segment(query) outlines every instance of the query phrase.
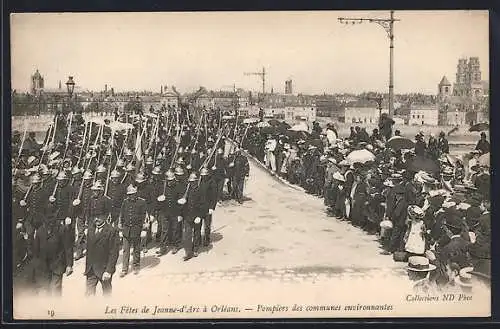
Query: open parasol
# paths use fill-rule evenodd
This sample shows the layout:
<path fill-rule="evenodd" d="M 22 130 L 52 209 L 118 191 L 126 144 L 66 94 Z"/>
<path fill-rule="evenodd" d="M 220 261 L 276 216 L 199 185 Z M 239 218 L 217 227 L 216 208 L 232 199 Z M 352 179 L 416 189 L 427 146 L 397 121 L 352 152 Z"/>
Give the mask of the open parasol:
<path fill-rule="evenodd" d="M 477 123 L 469 128 L 469 132 L 479 132 L 489 130 L 489 124 L 487 123 Z"/>
<path fill-rule="evenodd" d="M 364 163 L 375 160 L 375 155 L 369 151 L 365 149 L 361 149 L 363 150 L 356 150 L 350 153 L 346 158 L 346 159 L 350 164 L 359 163 Z"/>
<path fill-rule="evenodd" d="M 256 126 L 260 128 L 266 127 L 270 127 L 270 124 L 266 122 L 262 121 L 263 122 L 259 122 Z"/>
<path fill-rule="evenodd" d="M 410 139 L 398 136 L 393 136 L 395 137 L 390 138 L 386 144 L 386 147 L 390 148 L 396 151 L 403 149 L 412 149 L 415 147 L 415 143 L 411 140 Z"/>
<path fill-rule="evenodd" d="M 254 123 L 259 121 L 259 118 L 245 118 L 244 120 L 243 118 L 243 123 L 246 124 Z"/>

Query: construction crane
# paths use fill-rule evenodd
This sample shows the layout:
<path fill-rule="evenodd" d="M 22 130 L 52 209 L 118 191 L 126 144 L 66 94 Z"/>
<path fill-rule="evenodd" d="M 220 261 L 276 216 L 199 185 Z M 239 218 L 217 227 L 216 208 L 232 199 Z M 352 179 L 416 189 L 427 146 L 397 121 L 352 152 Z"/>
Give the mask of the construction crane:
<path fill-rule="evenodd" d="M 265 82 L 266 72 L 264 66 L 262 69 L 262 72 L 255 72 L 245 73 L 243 74 L 247 76 L 252 75 L 256 75 L 261 77 L 262 81 L 262 95 L 266 94 L 265 93 Z"/>

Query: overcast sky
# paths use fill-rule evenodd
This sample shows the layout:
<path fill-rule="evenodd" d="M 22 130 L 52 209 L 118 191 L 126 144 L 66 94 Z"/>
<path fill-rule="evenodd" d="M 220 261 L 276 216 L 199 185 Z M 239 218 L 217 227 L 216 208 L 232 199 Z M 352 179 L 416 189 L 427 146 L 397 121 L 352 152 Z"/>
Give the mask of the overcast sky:
<path fill-rule="evenodd" d="M 367 12 L 310 11 L 306 12 L 229 12 L 207 13 L 124 13 L 12 14 L 11 19 L 11 31 L 12 89 L 28 90 L 30 77 L 37 67 L 45 79 L 46 88 L 56 88 L 60 79 L 64 83 L 69 75 L 73 75 L 78 86 L 92 90 L 103 90 L 105 84 L 119 90 L 160 90 L 160 85 L 175 85 L 182 94 L 201 85 L 211 89 L 230 89 L 228 85 L 255 90 L 262 88 L 258 76 L 244 76 L 243 72 L 261 71 L 264 66 L 268 72 L 266 91 L 284 92 L 284 80 L 292 78 L 295 92 L 316 93 L 387 91 L 389 63 L 389 41 L 382 27 L 372 23 L 366 23 L 346 26 L 338 22 L 337 17 L 389 17 L 389 11 Z M 402 20 L 395 23 L 395 93 L 413 92 L 436 93 L 438 83 L 444 74 L 453 84 L 459 57 L 477 56 L 480 60 L 483 79 L 489 79 L 488 11 L 396 11 L 394 16 Z"/>

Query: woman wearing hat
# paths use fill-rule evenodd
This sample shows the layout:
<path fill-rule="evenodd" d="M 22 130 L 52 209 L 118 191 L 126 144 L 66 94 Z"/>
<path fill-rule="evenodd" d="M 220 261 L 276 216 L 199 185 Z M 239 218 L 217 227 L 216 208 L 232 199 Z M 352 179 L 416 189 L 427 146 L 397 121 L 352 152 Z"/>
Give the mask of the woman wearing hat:
<path fill-rule="evenodd" d="M 425 238 L 426 228 L 424 224 L 423 219 L 425 214 L 423 210 L 419 207 L 415 205 L 408 206 L 408 229 L 405 236 L 405 251 L 412 255 L 423 255 L 425 251 L 426 243 Z"/>

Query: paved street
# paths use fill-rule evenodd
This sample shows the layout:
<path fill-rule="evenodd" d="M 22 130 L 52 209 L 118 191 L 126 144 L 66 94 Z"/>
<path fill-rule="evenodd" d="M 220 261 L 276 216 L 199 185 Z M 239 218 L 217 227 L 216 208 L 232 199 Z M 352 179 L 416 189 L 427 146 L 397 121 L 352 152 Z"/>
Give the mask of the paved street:
<path fill-rule="evenodd" d="M 123 278 L 113 277 L 113 297 L 107 300 L 97 299 L 95 303 L 87 304 L 83 310 L 81 305 L 69 302 L 81 298 L 85 292 L 84 259 L 76 262 L 73 274 L 63 280 L 63 303 L 42 299 L 29 301 L 34 316 L 46 316 L 46 308 L 50 305 L 59 310 L 56 317 L 73 317 L 76 311 L 84 318 L 102 317 L 108 305 L 121 306 L 125 302 L 131 305 L 189 305 L 193 303 L 201 305 L 223 304 L 240 305 L 249 309 L 243 314 L 230 313 L 234 316 L 273 316 L 273 312 L 255 313 L 258 303 L 296 303 L 327 304 L 336 302 L 369 303 L 384 304 L 384 299 L 402 301 L 410 291 L 404 268 L 406 264 L 394 262 L 391 256 L 381 255 L 376 236 L 369 235 L 345 222 L 326 216 L 321 199 L 284 185 L 251 161 L 251 174 L 246 189 L 247 200 L 242 206 L 230 200 L 217 207 L 214 218 L 213 247 L 188 262 L 183 261 L 183 250 L 176 255 L 169 254 L 159 258 L 154 253 L 156 249 L 151 249 L 141 260 L 142 271 L 137 275 L 130 274 Z M 157 314 L 152 317 L 212 317 L 203 313 L 183 314 Z M 133 318 L 138 317 L 136 313 L 105 316 Z M 117 267 L 117 275 L 121 269 L 121 255 Z M 296 312 L 295 316 L 303 316 L 312 314 Z M 341 316 L 364 314 L 352 312 Z M 16 300 L 22 306 L 23 297 Z"/>

